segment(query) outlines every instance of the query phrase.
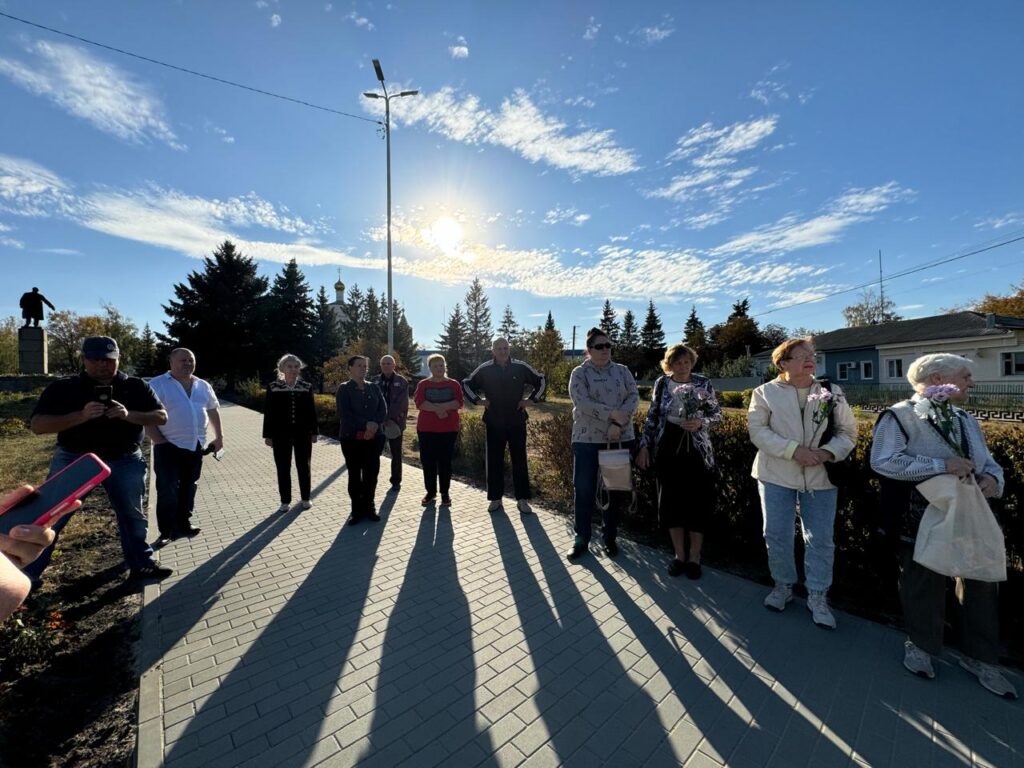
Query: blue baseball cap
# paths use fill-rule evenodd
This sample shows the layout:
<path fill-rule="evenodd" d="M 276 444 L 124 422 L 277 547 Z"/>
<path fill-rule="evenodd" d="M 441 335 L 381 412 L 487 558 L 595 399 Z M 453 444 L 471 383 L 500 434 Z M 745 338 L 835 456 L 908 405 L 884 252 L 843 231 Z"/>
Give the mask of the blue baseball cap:
<path fill-rule="evenodd" d="M 113 359 L 115 360 L 119 358 L 119 350 L 116 341 L 112 338 L 105 336 L 92 336 L 84 339 L 82 347 L 82 354 L 84 358 L 92 360 Z"/>

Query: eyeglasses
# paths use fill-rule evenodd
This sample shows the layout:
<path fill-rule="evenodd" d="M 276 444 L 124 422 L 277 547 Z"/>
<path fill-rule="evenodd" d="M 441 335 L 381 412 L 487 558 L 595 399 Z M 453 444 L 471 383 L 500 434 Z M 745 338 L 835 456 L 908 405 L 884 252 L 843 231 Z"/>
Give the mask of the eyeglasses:
<path fill-rule="evenodd" d="M 591 346 L 590 348 L 596 350 L 612 350 L 612 343 L 599 343 Z"/>
<path fill-rule="evenodd" d="M 798 362 L 812 361 L 816 361 L 818 357 L 817 353 L 810 355 L 793 355 L 787 358 L 786 359 Z"/>

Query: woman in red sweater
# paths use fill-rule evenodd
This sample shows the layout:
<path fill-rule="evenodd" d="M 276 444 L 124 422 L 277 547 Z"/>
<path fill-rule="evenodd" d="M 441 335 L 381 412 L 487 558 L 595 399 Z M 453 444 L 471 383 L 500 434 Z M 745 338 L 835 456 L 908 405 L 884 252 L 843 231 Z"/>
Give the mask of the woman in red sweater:
<path fill-rule="evenodd" d="M 426 492 L 421 504 L 426 507 L 435 502 L 440 477 L 441 506 L 451 507 L 450 495 L 451 465 L 454 448 L 460 426 L 459 410 L 463 408 L 463 393 L 459 382 L 446 376 L 446 359 L 438 353 L 428 357 L 427 364 L 432 376 L 417 383 L 414 400 L 418 410 L 417 431 Z"/>

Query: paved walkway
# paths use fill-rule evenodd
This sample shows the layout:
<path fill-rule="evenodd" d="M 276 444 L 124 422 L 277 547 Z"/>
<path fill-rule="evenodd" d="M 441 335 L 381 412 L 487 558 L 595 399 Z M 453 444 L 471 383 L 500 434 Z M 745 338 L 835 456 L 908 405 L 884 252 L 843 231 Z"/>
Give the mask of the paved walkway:
<path fill-rule="evenodd" d="M 896 632 L 840 613 L 835 634 L 815 628 L 799 600 L 780 616 L 762 608 L 763 587 L 710 569 L 698 583 L 664 577 L 665 554 L 626 542 L 615 562 L 598 555 L 571 566 L 560 555 L 570 540 L 563 518 L 553 515 L 486 514 L 484 492 L 457 483 L 452 511 L 422 511 L 420 473 L 409 466 L 401 495 L 378 495 L 381 523 L 343 526 L 348 506 L 340 449 L 327 441 L 314 448 L 314 508 L 279 514 L 272 458 L 259 437 L 260 415 L 239 407 L 224 408 L 228 453 L 223 463 L 206 460 L 197 506 L 202 536 L 165 547 L 160 558 L 177 573 L 161 585 L 147 588 L 143 623 L 139 766 L 515 766 L 912 766 L 979 765 L 1024 768 L 1024 708 L 986 693 L 948 658 L 932 683 L 906 674 L 900 665 L 903 638 Z"/>

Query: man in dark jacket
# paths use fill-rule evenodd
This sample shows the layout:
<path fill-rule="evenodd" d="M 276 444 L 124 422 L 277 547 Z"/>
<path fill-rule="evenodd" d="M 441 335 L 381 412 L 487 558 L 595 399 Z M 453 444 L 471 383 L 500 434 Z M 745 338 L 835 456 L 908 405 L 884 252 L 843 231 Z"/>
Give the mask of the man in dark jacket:
<path fill-rule="evenodd" d="M 485 411 L 483 418 L 486 429 L 486 476 L 490 512 L 501 511 L 504 488 L 504 450 L 508 444 L 511 459 L 514 489 L 519 511 L 526 514 L 532 511 L 528 502 L 530 495 L 526 449 L 527 402 L 536 402 L 543 395 L 546 385 L 544 376 L 526 363 L 511 358 L 509 341 L 499 337 L 492 342 L 493 359 L 480 365 L 462 384 L 466 399 L 475 404 L 484 401 Z M 526 387 L 531 387 L 532 391 L 526 396 Z"/>
<path fill-rule="evenodd" d="M 386 404 L 387 412 L 383 428 L 391 458 L 390 482 L 393 491 L 399 491 L 402 479 L 403 435 L 406 428 L 409 404 L 409 381 L 396 372 L 396 360 L 390 355 L 386 355 L 380 359 L 380 374 L 372 379 L 380 388 Z M 393 436 L 397 430 L 397 436 Z"/>

